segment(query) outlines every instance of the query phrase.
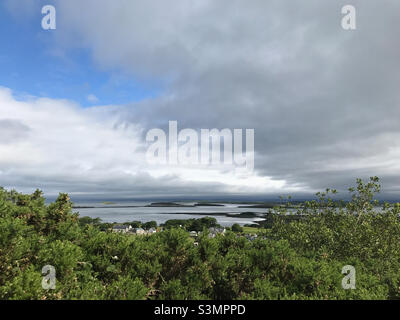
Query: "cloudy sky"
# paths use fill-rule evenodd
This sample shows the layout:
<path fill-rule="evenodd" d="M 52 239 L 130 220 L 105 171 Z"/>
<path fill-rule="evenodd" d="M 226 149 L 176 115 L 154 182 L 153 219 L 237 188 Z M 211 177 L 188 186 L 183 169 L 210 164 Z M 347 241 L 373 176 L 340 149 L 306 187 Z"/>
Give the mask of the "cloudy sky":
<path fill-rule="evenodd" d="M 28 192 L 38 187 L 50 195 L 61 191 L 84 196 L 106 195 L 110 197 L 166 197 L 253 196 L 273 197 L 281 194 L 306 195 L 330 186 L 345 191 L 358 177 L 365 178 L 374 175 L 381 177 L 386 197 L 400 197 L 400 41 L 400 2 L 396 0 L 331 1 L 309 0 L 262 0 L 244 1 L 174 0 L 170 1 L 102 0 L 2 0 L 0 9 L 0 185 Z M 177 120 L 179 128 L 255 129 L 255 170 L 250 172 L 233 167 L 150 165 L 146 160 L 146 132 L 153 128 L 168 128 L 168 120 Z M 57 30 L 41 29 L 42 5 L 53 4 L 57 11 Z M 348 3 L 356 8 L 357 30 L 343 30 L 341 8 Z"/>

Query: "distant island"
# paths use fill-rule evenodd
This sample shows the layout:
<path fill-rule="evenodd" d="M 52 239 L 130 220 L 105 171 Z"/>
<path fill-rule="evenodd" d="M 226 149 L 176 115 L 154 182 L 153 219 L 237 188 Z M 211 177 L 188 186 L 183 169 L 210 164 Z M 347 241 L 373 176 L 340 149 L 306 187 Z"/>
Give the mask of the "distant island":
<path fill-rule="evenodd" d="M 145 206 L 146 207 L 196 207 L 207 206 L 220 207 L 224 207 L 224 205 L 223 204 L 207 203 L 206 202 L 196 203 L 192 205 L 186 204 L 181 204 L 173 202 L 155 202 Z"/>
<path fill-rule="evenodd" d="M 275 204 L 271 204 L 273 203 L 269 204 L 258 204 L 252 205 L 238 206 L 238 208 L 274 208 Z"/>
<path fill-rule="evenodd" d="M 107 205 L 111 205 L 115 204 L 115 202 L 107 201 L 103 201 L 102 204 Z"/>
<path fill-rule="evenodd" d="M 243 213 L 235 214 L 226 214 L 226 216 L 230 217 L 243 218 L 247 218 L 262 217 L 263 215 L 262 216 L 257 214 L 258 213 L 250 212 L 241 212 Z"/>
<path fill-rule="evenodd" d="M 145 207 L 194 207 L 194 205 L 187 205 L 171 202 L 155 202 L 148 205 L 143 206 Z"/>

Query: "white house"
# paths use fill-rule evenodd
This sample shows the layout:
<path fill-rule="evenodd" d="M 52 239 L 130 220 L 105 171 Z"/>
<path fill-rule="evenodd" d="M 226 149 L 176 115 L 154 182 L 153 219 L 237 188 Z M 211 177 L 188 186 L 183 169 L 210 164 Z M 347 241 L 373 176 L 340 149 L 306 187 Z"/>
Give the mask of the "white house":
<path fill-rule="evenodd" d="M 198 235 L 199 234 L 195 231 L 190 231 L 189 233 L 190 237 L 197 237 Z"/>
<path fill-rule="evenodd" d="M 146 231 L 142 228 L 134 228 L 133 231 L 134 234 L 138 235 L 142 235 L 146 234 Z"/>
<path fill-rule="evenodd" d="M 209 228 L 209 237 L 212 238 L 216 237 L 216 235 L 221 234 L 225 234 L 226 230 L 225 228 L 221 228 L 211 227 L 213 228 Z"/>
<path fill-rule="evenodd" d="M 129 232 L 132 228 L 132 226 L 130 225 L 114 225 L 112 229 L 113 232 L 118 232 L 125 233 Z"/>

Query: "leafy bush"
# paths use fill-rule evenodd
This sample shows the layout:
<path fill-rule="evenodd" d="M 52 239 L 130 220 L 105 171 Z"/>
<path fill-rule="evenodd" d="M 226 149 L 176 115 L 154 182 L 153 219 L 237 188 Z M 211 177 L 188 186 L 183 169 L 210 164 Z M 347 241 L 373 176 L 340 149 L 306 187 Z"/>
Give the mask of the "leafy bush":
<path fill-rule="evenodd" d="M 205 231 L 200 235 L 195 246 L 187 231 L 192 230 L 200 231 L 217 225 L 215 218 L 210 218 L 170 221 L 163 232 L 147 237 L 113 233 L 97 219 L 80 218 L 72 212 L 72 204 L 67 194 L 61 194 L 54 203 L 46 206 L 42 193 L 38 190 L 30 196 L 0 189 L 0 299 L 398 299 L 400 295 L 400 227 L 399 219 L 400 204 L 383 204 L 378 211 L 373 195 L 380 190 L 379 179 L 374 177 L 367 182 L 358 179 L 356 188 L 350 189 L 351 202 L 339 202 L 329 197 L 337 191 L 328 189 L 318 195 L 318 200 L 307 202 L 294 213 L 288 211 L 290 204 L 280 206 L 269 212 L 267 228 L 262 230 L 257 239 L 251 241 L 230 231 L 211 239 Z M 342 288 L 342 268 L 346 265 L 352 265 L 356 271 L 356 289 L 346 290 Z M 47 264 L 56 268 L 56 289 L 42 289 L 42 268 Z M 235 225 L 232 231 L 240 231 Z"/>

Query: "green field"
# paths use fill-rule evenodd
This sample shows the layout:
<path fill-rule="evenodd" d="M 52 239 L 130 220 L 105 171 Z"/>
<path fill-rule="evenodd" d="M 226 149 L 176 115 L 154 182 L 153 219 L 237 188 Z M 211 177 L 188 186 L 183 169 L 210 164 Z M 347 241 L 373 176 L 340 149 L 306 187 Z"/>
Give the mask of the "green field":
<path fill-rule="evenodd" d="M 251 233 L 255 234 L 258 233 L 259 229 L 254 227 L 248 227 L 244 226 L 243 228 L 243 232 L 246 233 Z"/>

